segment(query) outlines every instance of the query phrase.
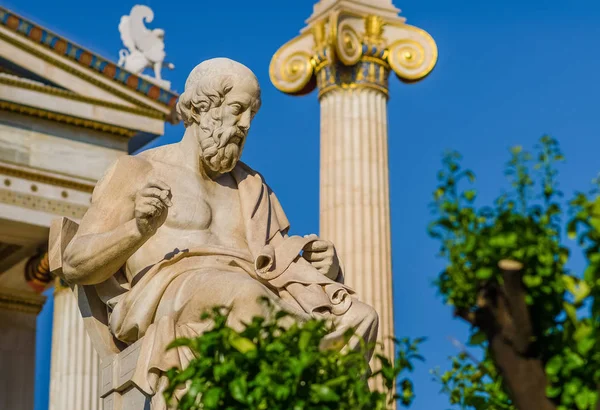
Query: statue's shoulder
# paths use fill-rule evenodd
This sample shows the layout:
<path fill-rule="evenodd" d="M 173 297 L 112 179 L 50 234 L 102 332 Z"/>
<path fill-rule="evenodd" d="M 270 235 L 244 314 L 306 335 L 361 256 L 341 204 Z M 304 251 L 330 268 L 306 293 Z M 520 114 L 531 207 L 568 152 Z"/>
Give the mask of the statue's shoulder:
<path fill-rule="evenodd" d="M 157 165 L 157 163 L 166 164 L 177 164 L 181 162 L 181 152 L 177 148 L 177 144 L 169 144 L 165 145 L 146 150 L 134 156 L 145 162 L 151 167 Z"/>
<path fill-rule="evenodd" d="M 251 175 L 260 175 L 259 173 L 242 161 L 238 161 L 237 165 L 236 163 L 236 168 L 237 168 L 239 172 L 247 173 Z"/>
<path fill-rule="evenodd" d="M 138 155 L 123 155 L 113 164 L 112 171 L 115 174 L 125 174 L 131 177 L 137 175 L 146 173 L 151 170 L 152 166 L 150 162 L 142 156 Z"/>
<path fill-rule="evenodd" d="M 236 165 L 235 171 L 238 175 L 238 179 L 242 179 L 246 175 L 253 177 L 258 180 L 259 180 L 270 189 L 272 189 L 268 185 L 263 175 L 242 161 L 238 161 Z"/>
<path fill-rule="evenodd" d="M 99 180 L 95 191 L 103 190 L 103 188 L 109 185 L 113 186 L 116 185 L 129 185 L 131 182 L 136 180 L 138 175 L 143 175 L 148 173 L 152 167 L 148 161 L 141 157 L 134 155 L 123 155 L 116 160 L 106 171 L 103 176 Z"/>

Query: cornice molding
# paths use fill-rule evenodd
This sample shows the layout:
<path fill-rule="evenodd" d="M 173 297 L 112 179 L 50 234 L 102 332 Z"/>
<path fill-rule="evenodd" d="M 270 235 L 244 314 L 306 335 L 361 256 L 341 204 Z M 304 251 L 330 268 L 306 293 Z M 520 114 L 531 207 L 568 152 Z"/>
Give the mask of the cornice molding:
<path fill-rule="evenodd" d="M 136 92 L 169 108 L 173 108 L 178 98 L 178 94 L 170 90 L 165 89 L 141 77 L 129 72 L 110 61 L 78 45 L 73 42 L 50 31 L 20 16 L 4 7 L 0 7 L 0 24 L 9 30 L 18 34 L 29 41 L 46 47 L 58 56 L 64 57 L 74 61 L 84 69 L 92 71 L 129 88 Z M 100 87 L 108 88 L 117 95 L 116 90 L 70 67 L 12 39 L 2 36 L 6 40 L 13 44 L 37 55 L 45 60 L 89 81 Z M 119 96 L 137 104 L 143 103 L 123 93 Z"/>
<path fill-rule="evenodd" d="M 88 206 L 81 205 L 65 201 L 19 192 L 13 191 L 6 189 L 0 188 L 0 203 L 7 203 L 5 204 L 61 216 L 67 216 L 74 219 L 81 219 L 84 215 L 88 208 Z"/>
<path fill-rule="evenodd" d="M 155 119 L 165 120 L 166 118 L 165 114 L 161 112 L 149 109 L 131 107 L 123 105 L 77 94 L 70 91 L 54 87 L 41 85 L 26 81 L 19 80 L 18 78 L 11 78 L 4 76 L 0 76 L 0 84 L 17 87 L 47 94 L 76 101 L 82 102 L 117 110 Z"/>
<path fill-rule="evenodd" d="M 63 178 L 45 173 L 42 171 L 28 169 L 0 162 L 0 174 L 25 179 L 31 181 L 45 183 L 51 185 L 75 190 L 88 193 L 92 193 L 96 182 L 86 182 L 74 180 L 67 177 Z"/>
<path fill-rule="evenodd" d="M 37 294 L 14 290 L 2 289 L 0 292 L 0 309 L 15 311 L 37 315 L 41 310 L 46 300 L 45 296 Z"/>
<path fill-rule="evenodd" d="M 57 113 L 37 108 L 5 101 L 0 101 L 0 110 L 15 112 L 36 117 L 87 128 L 112 134 L 129 139 L 133 138 L 137 133 L 137 131 L 124 128 L 95 121 Z"/>

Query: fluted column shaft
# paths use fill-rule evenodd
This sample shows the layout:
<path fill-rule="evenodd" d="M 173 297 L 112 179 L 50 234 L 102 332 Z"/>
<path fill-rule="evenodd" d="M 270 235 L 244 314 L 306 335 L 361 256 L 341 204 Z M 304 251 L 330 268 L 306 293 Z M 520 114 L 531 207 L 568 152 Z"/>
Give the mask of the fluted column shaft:
<path fill-rule="evenodd" d="M 269 70 L 271 82 L 281 91 L 293 95 L 304 95 L 318 89 L 321 106 L 321 163 L 320 236 L 334 242 L 343 262 L 346 282 L 356 290 L 360 299 L 375 308 L 380 317 L 379 341 L 385 345 L 384 352 L 391 359 L 394 350 L 389 338 L 394 337 L 391 256 L 388 158 L 387 103 L 390 73 L 405 82 L 416 82 L 428 75 L 434 67 L 437 60 L 437 47 L 432 37 L 421 29 L 408 25 L 389 0 L 375 2 L 364 0 L 321 0 L 315 5 L 313 14 L 299 35 L 282 46 L 273 56 Z"/>
<path fill-rule="evenodd" d="M 387 134 L 387 96 L 382 92 L 371 88 L 345 89 L 340 88 L 327 92 L 321 99 L 321 158 L 320 235 L 335 243 L 342 262 L 347 284 L 356 290 L 361 300 L 375 308 L 380 316 L 380 342 L 394 335 L 393 318 L 389 193 Z M 393 345 L 386 341 L 385 352 L 388 357 L 393 356 Z"/>
<path fill-rule="evenodd" d="M 49 410 L 100 410 L 101 406 L 98 391 L 99 356 L 93 348 L 90 339 L 85 331 L 82 318 L 75 299 L 70 289 L 61 287 L 58 284 L 54 297 L 54 312 L 52 346 L 50 392 L 50 401 Z"/>

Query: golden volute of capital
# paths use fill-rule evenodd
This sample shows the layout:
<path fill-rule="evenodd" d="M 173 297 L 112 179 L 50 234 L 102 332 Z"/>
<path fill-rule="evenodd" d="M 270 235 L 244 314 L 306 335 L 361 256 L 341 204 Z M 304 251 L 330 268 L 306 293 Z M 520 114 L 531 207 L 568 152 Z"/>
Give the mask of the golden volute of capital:
<path fill-rule="evenodd" d="M 342 77 L 347 81 L 348 74 L 340 75 L 347 67 L 363 66 L 365 70 L 378 71 L 380 67 L 393 71 L 402 82 L 416 82 L 426 77 L 436 65 L 438 54 L 436 43 L 427 32 L 419 28 L 405 24 L 402 19 L 393 20 L 373 14 L 366 14 L 344 9 L 333 11 L 321 19 L 314 22 L 298 36 L 280 48 L 273 56 L 270 67 L 270 77 L 272 82 L 280 91 L 294 95 L 310 93 L 314 88 L 323 84 L 331 85 L 331 80 L 320 77 L 330 76 L 338 83 Z M 368 77 L 368 72 L 358 67 L 354 76 L 360 79 Z M 346 87 L 356 87 L 366 85 L 357 83 L 344 83 Z M 376 67 L 370 68 L 366 62 L 376 63 Z M 387 84 L 377 84 L 377 87 L 387 89 Z M 319 74 L 324 69 L 327 74 Z"/>

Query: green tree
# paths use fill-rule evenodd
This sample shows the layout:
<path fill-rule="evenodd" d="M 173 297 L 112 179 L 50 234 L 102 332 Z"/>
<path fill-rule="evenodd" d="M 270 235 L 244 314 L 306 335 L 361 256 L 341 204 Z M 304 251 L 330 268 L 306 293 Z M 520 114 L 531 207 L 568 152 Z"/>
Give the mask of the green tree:
<path fill-rule="evenodd" d="M 440 254 L 448 263 L 435 282 L 445 303 L 453 307 L 455 315 L 465 320 L 471 327 L 470 345 L 480 350 L 481 361 L 473 360 L 464 352 L 452 359 L 453 365 L 449 371 L 434 373 L 453 404 L 463 409 L 588 410 L 597 406 L 600 380 L 600 199 L 597 189 L 587 194 L 579 193 L 564 208 L 558 188 L 556 164 L 563 160 L 557 141 L 544 135 L 533 156 L 519 147 L 512 148 L 512 159 L 507 163 L 506 174 L 511 181 L 512 191 L 499 196 L 492 206 L 476 207 L 476 190 L 463 188 L 464 183 L 473 183 L 475 178 L 472 172 L 461 167 L 459 154 L 452 152 L 444 157 L 443 168 L 438 175 L 439 184 L 434 194 L 435 219 L 429 227 L 430 235 L 441 242 Z M 588 265 L 584 272 L 572 272 L 567 267 L 569 252 L 563 237 L 565 231 L 585 253 Z"/>
<path fill-rule="evenodd" d="M 363 345 L 356 351 L 343 352 L 336 346 L 323 347 L 324 337 L 331 332 L 331 327 L 324 321 L 315 319 L 284 327 L 282 321 L 287 313 L 279 312 L 271 315 L 272 319 L 256 317 L 240 333 L 227 325 L 228 311 L 224 308 L 215 308 L 211 313 L 204 315 L 203 320 L 212 320 L 213 328 L 196 338 L 176 339 L 169 348 L 188 347 L 195 357 L 184 370 L 173 368 L 167 374 L 170 384 L 164 395 L 168 403 L 173 403 L 180 410 L 211 409 L 327 410 L 332 409 L 385 410 L 393 400 L 399 400 L 408 407 L 414 396 L 412 382 L 407 378 L 397 381 L 402 374 L 413 370 L 413 360 L 422 360 L 417 351 L 422 339 L 410 340 L 397 340 L 398 356 L 394 364 L 381 355 L 374 356 L 380 365 L 380 370 L 372 374 L 365 359 L 368 350 L 374 347 Z M 384 391 L 370 391 L 367 380 L 380 376 L 385 385 Z M 346 341 L 353 335 L 349 332 L 346 335 Z"/>

